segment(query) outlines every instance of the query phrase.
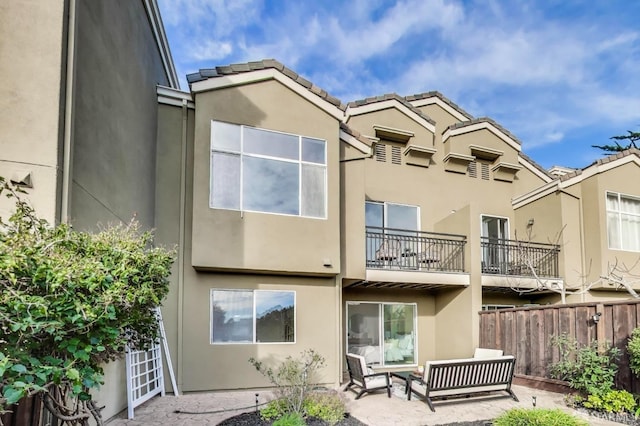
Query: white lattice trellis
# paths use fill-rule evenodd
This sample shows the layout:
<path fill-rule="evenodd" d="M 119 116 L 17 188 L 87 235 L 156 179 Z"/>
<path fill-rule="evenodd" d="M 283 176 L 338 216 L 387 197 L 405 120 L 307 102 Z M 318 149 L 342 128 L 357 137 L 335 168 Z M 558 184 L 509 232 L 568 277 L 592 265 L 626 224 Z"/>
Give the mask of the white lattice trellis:
<path fill-rule="evenodd" d="M 164 380 L 161 348 L 160 344 L 157 344 L 148 351 L 128 351 L 126 358 L 128 397 L 128 419 L 134 419 L 134 409 L 149 399 L 158 394 L 164 395 Z"/>

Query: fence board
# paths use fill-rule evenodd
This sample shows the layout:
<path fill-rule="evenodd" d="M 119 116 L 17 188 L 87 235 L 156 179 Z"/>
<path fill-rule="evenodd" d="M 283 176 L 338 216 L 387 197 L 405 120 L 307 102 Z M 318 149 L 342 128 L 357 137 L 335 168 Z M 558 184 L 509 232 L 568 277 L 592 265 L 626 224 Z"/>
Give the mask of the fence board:
<path fill-rule="evenodd" d="M 636 393 L 640 393 L 640 382 L 630 371 L 628 355 L 626 351 L 627 340 L 634 328 L 640 326 L 640 300 L 632 300 L 621 302 L 595 302 L 566 305 L 555 305 L 480 312 L 480 343 L 482 347 L 501 349 L 507 354 L 512 354 L 517 358 L 515 373 L 549 379 L 549 366 L 559 360 L 559 350 L 550 344 L 552 336 L 565 334 L 584 344 L 596 341 L 606 341 L 619 348 L 623 354 L 620 361 L 616 382 L 619 387 Z M 598 312 L 602 313 L 597 324 L 592 318 Z"/>

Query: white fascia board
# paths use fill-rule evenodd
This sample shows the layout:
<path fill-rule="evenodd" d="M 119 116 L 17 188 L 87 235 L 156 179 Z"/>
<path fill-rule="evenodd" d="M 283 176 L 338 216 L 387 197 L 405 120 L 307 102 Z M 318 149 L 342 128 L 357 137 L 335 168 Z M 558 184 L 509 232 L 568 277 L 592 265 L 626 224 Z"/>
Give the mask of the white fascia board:
<path fill-rule="evenodd" d="M 606 163 L 593 165 L 583 170 L 582 173 L 574 177 L 568 179 L 562 182 L 562 188 L 566 188 L 582 181 L 583 180 L 593 176 L 632 162 L 639 166 L 640 166 L 640 159 L 635 155 L 629 155 Z"/>
<path fill-rule="evenodd" d="M 527 160 L 525 158 L 518 156 L 518 162 L 525 167 L 525 168 L 533 173 L 547 183 L 551 182 L 553 179 L 547 175 L 543 173 L 536 167 Z"/>
<path fill-rule="evenodd" d="M 357 149 L 363 153 L 369 155 L 371 154 L 371 148 L 351 135 L 340 129 L 340 140 L 345 142 Z"/>
<path fill-rule="evenodd" d="M 557 191 L 560 190 L 560 185 L 558 180 L 555 180 L 532 191 L 516 198 L 512 200 L 512 205 L 514 209 L 517 209 Z"/>
<path fill-rule="evenodd" d="M 537 189 L 529 193 L 514 199 L 512 202 L 513 208 L 518 208 L 544 197 L 555 191 L 563 190 L 581 182 L 588 178 L 623 165 L 629 163 L 634 163 L 640 167 L 640 159 L 635 155 L 628 155 L 628 156 L 605 163 L 591 166 L 585 169 L 579 174 L 573 177 L 563 181 L 557 179 L 548 184 Z"/>
<path fill-rule="evenodd" d="M 163 86 L 157 86 L 158 103 L 169 105 L 177 106 L 181 107 L 186 104 L 187 108 L 193 109 L 195 108 L 195 104 L 190 93 Z"/>
<path fill-rule="evenodd" d="M 439 98 L 434 96 L 434 97 L 419 100 L 409 101 L 414 107 L 418 107 L 430 105 L 435 104 L 439 106 L 444 110 L 455 118 L 463 122 L 470 121 L 467 117 L 448 104 L 443 101 Z"/>
<path fill-rule="evenodd" d="M 344 121 L 347 122 L 351 116 L 360 115 L 391 108 L 395 108 L 408 117 L 424 127 L 435 135 L 435 126 L 424 119 L 408 108 L 396 99 L 390 99 L 385 101 L 372 103 L 360 106 L 347 108 Z"/>
<path fill-rule="evenodd" d="M 480 122 L 467 126 L 459 128 L 453 129 L 447 129 L 443 134 L 443 143 L 450 137 L 484 129 L 487 129 L 505 142 L 519 152 L 521 151 L 521 146 L 515 141 L 510 137 L 497 128 L 492 124 L 488 122 Z"/>
<path fill-rule="evenodd" d="M 226 75 L 195 82 L 191 86 L 192 93 L 197 93 L 253 83 L 270 80 L 276 80 L 285 86 L 337 119 L 342 120 L 344 116 L 343 111 L 339 108 L 310 91 L 276 69 L 272 68 L 251 71 L 235 74 Z"/>
<path fill-rule="evenodd" d="M 154 36 L 169 83 L 173 88 L 180 89 L 179 80 L 175 68 L 169 45 L 164 28 L 158 5 L 156 0 L 144 0 L 143 4 Z"/>

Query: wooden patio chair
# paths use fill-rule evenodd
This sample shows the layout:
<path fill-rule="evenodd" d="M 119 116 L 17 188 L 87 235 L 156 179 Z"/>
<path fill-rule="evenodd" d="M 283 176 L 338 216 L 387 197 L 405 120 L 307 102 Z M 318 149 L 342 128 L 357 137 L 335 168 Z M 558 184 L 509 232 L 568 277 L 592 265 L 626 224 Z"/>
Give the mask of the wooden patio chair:
<path fill-rule="evenodd" d="M 359 355 L 348 353 L 346 356 L 349 375 L 349 382 L 344 389 L 345 392 L 353 386 L 359 387 L 360 391 L 355 399 L 359 399 L 364 393 L 384 389 L 386 389 L 389 399 L 391 396 L 391 382 L 388 373 L 384 372 L 380 373 L 375 373 L 372 369 L 368 368 L 364 357 Z"/>

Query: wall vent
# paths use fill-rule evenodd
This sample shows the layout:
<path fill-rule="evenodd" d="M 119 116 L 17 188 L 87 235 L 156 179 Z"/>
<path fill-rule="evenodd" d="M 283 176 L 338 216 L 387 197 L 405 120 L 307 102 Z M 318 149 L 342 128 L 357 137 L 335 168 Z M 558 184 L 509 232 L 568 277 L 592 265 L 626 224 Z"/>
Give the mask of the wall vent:
<path fill-rule="evenodd" d="M 393 146 L 392 144 L 391 149 L 391 156 L 392 164 L 401 164 L 402 160 L 401 159 L 401 147 L 399 146 Z"/>
<path fill-rule="evenodd" d="M 386 162 L 386 145 L 381 143 L 375 143 L 374 148 L 375 149 L 374 153 L 376 161 L 382 162 Z"/>

